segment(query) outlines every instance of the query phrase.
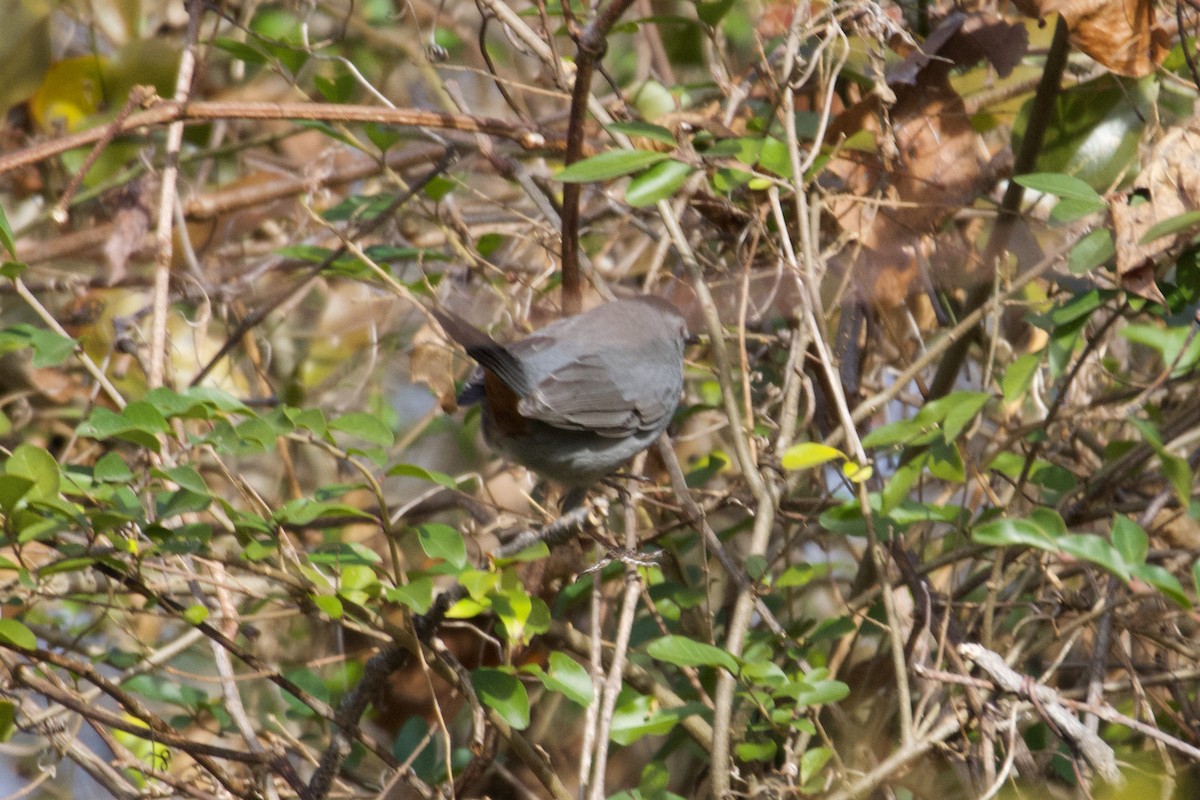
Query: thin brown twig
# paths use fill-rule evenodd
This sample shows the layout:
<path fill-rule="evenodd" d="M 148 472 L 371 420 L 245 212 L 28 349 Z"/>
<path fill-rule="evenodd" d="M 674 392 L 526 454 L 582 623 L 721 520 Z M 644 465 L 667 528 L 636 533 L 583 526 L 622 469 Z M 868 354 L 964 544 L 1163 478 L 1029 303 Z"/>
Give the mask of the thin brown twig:
<path fill-rule="evenodd" d="M 253 120 L 311 120 L 333 122 L 367 122 L 405 127 L 425 127 L 469 133 L 482 133 L 513 141 L 527 151 L 563 151 L 566 142 L 561 136 L 501 119 L 414 109 L 390 109 L 376 106 L 344 105 L 328 103 L 307 103 L 216 101 L 195 101 L 186 104 L 152 98 L 149 109 L 129 116 L 117 127 L 116 134 L 128 133 L 141 128 L 155 128 L 177 122 L 192 123 L 228 119 Z M 100 127 L 36 144 L 0 157 L 0 174 L 37 163 L 76 148 L 92 145 L 108 134 L 109 128 Z"/>

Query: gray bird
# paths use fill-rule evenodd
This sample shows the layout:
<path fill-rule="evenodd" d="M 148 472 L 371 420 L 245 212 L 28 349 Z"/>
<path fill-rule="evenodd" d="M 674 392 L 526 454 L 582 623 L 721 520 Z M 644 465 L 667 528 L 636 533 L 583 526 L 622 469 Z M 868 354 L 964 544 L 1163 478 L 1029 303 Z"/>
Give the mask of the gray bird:
<path fill-rule="evenodd" d="M 491 446 L 513 460 L 574 490 L 565 507 L 583 498 L 582 490 L 609 474 L 652 443 L 667 426 L 680 400 L 683 383 L 683 357 L 687 338 L 686 321 L 669 301 L 649 295 L 609 302 L 578 315 L 558 320 L 515 342 L 503 345 L 458 316 L 437 309 L 432 312 L 444 329 L 480 365 L 460 394 L 459 404 L 482 402 L 483 433 Z"/>

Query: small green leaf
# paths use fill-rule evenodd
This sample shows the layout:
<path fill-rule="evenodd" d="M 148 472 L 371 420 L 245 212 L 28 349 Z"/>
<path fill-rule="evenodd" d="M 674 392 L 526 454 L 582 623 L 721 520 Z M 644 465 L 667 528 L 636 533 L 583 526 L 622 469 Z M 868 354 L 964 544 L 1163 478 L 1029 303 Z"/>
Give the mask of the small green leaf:
<path fill-rule="evenodd" d="M 649 655 L 657 660 L 680 666 L 710 666 L 721 667 L 734 674 L 738 672 L 738 661 L 724 649 L 696 641 L 685 636 L 671 635 L 654 640 L 646 648 Z"/>
<path fill-rule="evenodd" d="M 946 442 L 953 442 L 965 428 L 984 407 L 990 398 L 988 394 L 981 392 L 955 391 L 941 399 L 942 407 L 945 412 L 943 420 L 943 434 Z"/>
<path fill-rule="evenodd" d="M 1159 565 L 1142 563 L 1135 566 L 1130 572 L 1133 576 L 1156 588 L 1179 606 L 1186 609 L 1192 608 L 1192 603 L 1185 593 L 1179 580 L 1170 572 Z"/>
<path fill-rule="evenodd" d="M 816 565 L 805 563 L 801 563 L 789 567 L 776 578 L 772 585 L 774 589 L 796 588 L 803 587 L 815 579 L 822 578 L 829 574 L 829 568 L 827 564 Z"/>
<path fill-rule="evenodd" d="M 387 471 L 388 476 L 396 476 L 411 477 L 438 484 L 446 488 L 453 489 L 457 488 L 457 483 L 453 477 L 441 472 L 424 468 L 414 464 L 396 464 Z"/>
<path fill-rule="evenodd" d="M 565 167 L 555 178 L 563 182 L 588 182 L 608 180 L 637 172 L 667 159 L 669 154 L 654 151 L 638 150 L 615 150 L 604 152 Z"/>
<path fill-rule="evenodd" d="M 735 754 L 739 760 L 748 762 L 755 761 L 768 761 L 773 759 L 777 751 L 777 744 L 769 738 L 764 740 L 750 740 L 739 743 L 735 748 Z"/>
<path fill-rule="evenodd" d="M 430 558 L 441 559 L 460 569 L 467 564 L 467 553 L 465 543 L 460 532 L 451 526 L 439 523 L 422 524 L 416 528 L 421 546 L 424 551 Z"/>
<path fill-rule="evenodd" d="M 822 705 L 839 702 L 850 694 L 849 687 L 841 681 L 826 679 L 806 679 L 799 681 L 795 681 L 773 693 L 778 697 L 791 697 L 798 706 Z"/>
<path fill-rule="evenodd" d="M 193 625 L 198 625 L 208 619 L 209 611 L 205 605 L 201 604 L 193 604 L 187 608 L 182 612 L 182 616 L 185 621 Z"/>
<path fill-rule="evenodd" d="M 0 266 L 0 277 L 10 280 L 14 280 L 19 277 L 29 268 L 25 263 L 12 261 L 4 261 Z"/>
<path fill-rule="evenodd" d="M 785 470 L 794 471 L 811 468 L 838 459 L 847 460 L 847 456 L 837 448 L 814 442 L 806 442 L 790 446 L 781 457 L 781 464 Z"/>
<path fill-rule="evenodd" d="M 1131 566 L 1144 563 L 1149 551 L 1149 542 L 1148 537 L 1144 529 L 1130 518 L 1124 515 L 1117 515 L 1114 520 L 1111 535 L 1113 545 L 1126 563 Z"/>
<path fill-rule="evenodd" d="M 384 596 L 389 601 L 403 604 L 418 614 L 423 614 L 432 606 L 433 598 L 433 580 L 427 576 L 411 579 L 408 584 L 391 588 L 386 591 Z"/>
<path fill-rule="evenodd" d="M 94 468 L 94 478 L 98 481 L 109 483 L 127 483 L 133 480 L 133 473 L 118 453 L 110 451 L 100 458 Z"/>
<path fill-rule="evenodd" d="M 1027 546 L 1055 552 L 1058 548 L 1053 538 L 1039 526 L 1029 519 L 1003 518 L 977 526 L 972 530 L 971 539 L 977 543 L 993 546 Z"/>
<path fill-rule="evenodd" d="M 1013 361 L 1007 368 L 1001 381 L 1001 386 L 1005 403 L 1013 404 L 1027 395 L 1037 369 L 1041 362 L 1041 352 L 1022 355 Z"/>
<path fill-rule="evenodd" d="M 691 165 L 675 160 L 668 160 L 657 164 L 631 180 L 625 192 L 625 200 L 630 206 L 638 208 L 650 205 L 669 197 L 684 184 L 687 179 L 695 170 Z"/>
<path fill-rule="evenodd" d="M 549 656 L 549 672 L 538 674 L 539 679 L 547 689 L 563 695 L 573 702 L 585 708 L 591 705 L 594 698 L 594 688 L 590 674 L 583 666 L 562 652 L 554 651 Z"/>
<path fill-rule="evenodd" d="M 523 730 L 528 727 L 530 719 L 530 709 L 528 695 L 523 684 L 512 674 L 498 669 L 480 668 L 471 672 L 471 682 L 481 701 L 496 712 L 507 724 L 518 730 Z"/>
<path fill-rule="evenodd" d="M 5 475 L 11 478 L 23 478 L 32 482 L 32 486 L 23 493 L 31 499 L 42 500 L 57 497 L 61 484 L 61 476 L 58 464 L 54 457 L 45 450 L 30 444 L 22 444 L 14 449 L 10 458 L 3 462 L 3 470 Z"/>
<path fill-rule="evenodd" d="M 805 751 L 800 760 L 800 781 L 802 785 L 806 784 L 817 775 L 833 755 L 833 750 L 826 747 L 814 747 Z"/>
<path fill-rule="evenodd" d="M 3 207 L 0 207 L 0 246 L 3 246 L 13 258 L 16 258 L 16 250 L 15 237 Z"/>
<path fill-rule="evenodd" d="M 1112 259 L 1115 254 L 1115 247 L 1112 234 L 1107 228 L 1099 228 L 1090 232 L 1076 243 L 1072 248 L 1068 258 L 1068 270 L 1074 274 L 1084 274 Z"/>
<path fill-rule="evenodd" d="M 674 134 L 668 129 L 662 126 L 650 123 L 632 121 L 630 122 L 617 122 L 606 126 L 607 130 L 632 136 L 646 138 L 666 145 L 673 146 L 677 143 Z"/>
<path fill-rule="evenodd" d="M 734 0 L 716 0 L 713 2 L 706 2 L 702 0 L 696 4 L 696 12 L 699 19 L 706 25 L 711 27 L 715 27 L 734 5 Z"/>
<path fill-rule="evenodd" d="M 5 642 L 20 648 L 33 651 L 37 646 L 36 637 L 30 629 L 20 622 L 14 619 L 0 619 L 0 642 Z"/>
<path fill-rule="evenodd" d="M 1089 185 L 1081 179 L 1067 175 L 1055 173 L 1034 173 L 1013 177 L 1014 182 L 1027 188 L 1064 199 L 1074 200 L 1091 203 L 1103 207 L 1103 198 Z"/>
<path fill-rule="evenodd" d="M 341 601 L 338 597 L 331 595 L 318 595 L 313 597 L 313 601 L 317 608 L 334 620 L 341 619 L 344 613 L 343 605 Z"/>
<path fill-rule="evenodd" d="M 6 742 L 10 740 L 15 729 L 15 704 L 8 701 L 0 701 L 0 742 Z"/>
<path fill-rule="evenodd" d="M 381 447 L 390 447 L 394 442 L 394 436 L 391 430 L 374 414 L 360 412 L 343 415 L 330 421 L 329 427 L 352 435 Z"/>
<path fill-rule="evenodd" d="M 1185 506 L 1190 503 L 1193 478 L 1191 470 L 1187 460 L 1165 451 L 1159 453 L 1159 458 L 1164 474 L 1172 485 L 1181 503 Z"/>
<path fill-rule="evenodd" d="M 1179 233 L 1200 224 L 1200 211 L 1191 211 L 1161 221 L 1151 226 L 1139 240 L 1139 244 L 1147 244 L 1159 238 Z"/>
<path fill-rule="evenodd" d="M 1063 553 L 1098 565 L 1127 582 L 1131 579 L 1129 567 L 1115 548 L 1099 536 L 1092 534 L 1070 534 L 1056 538 L 1057 544 Z"/>
<path fill-rule="evenodd" d="M 216 47 L 228 53 L 238 60 L 255 65 L 261 65 L 267 63 L 267 58 L 265 54 L 251 46 L 242 42 L 219 36 L 214 42 Z"/>

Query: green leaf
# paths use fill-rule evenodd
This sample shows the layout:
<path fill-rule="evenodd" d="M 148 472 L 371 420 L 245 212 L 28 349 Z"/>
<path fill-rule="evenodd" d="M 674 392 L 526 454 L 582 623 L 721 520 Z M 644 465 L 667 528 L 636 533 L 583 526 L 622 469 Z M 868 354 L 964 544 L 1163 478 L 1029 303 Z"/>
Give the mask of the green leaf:
<path fill-rule="evenodd" d="M 711 27 L 715 27 L 734 5 L 734 0 L 715 0 L 715 2 L 705 2 L 701 1 L 696 4 L 696 10 L 698 18 L 707 25 Z"/>
<path fill-rule="evenodd" d="M 803 587 L 815 579 L 822 578 L 829 574 L 829 564 L 814 565 L 805 563 L 790 566 L 775 579 L 772 585 L 774 589 L 796 588 Z"/>
<path fill-rule="evenodd" d="M 433 602 L 433 579 L 428 577 L 419 577 L 410 580 L 408 584 L 391 588 L 386 591 L 384 595 L 387 600 L 391 602 L 401 603 L 419 614 L 427 613 Z"/>
<path fill-rule="evenodd" d="M 883 514 L 889 514 L 893 511 L 907 498 L 912 487 L 922 475 L 930 459 L 930 455 L 926 453 L 919 453 L 915 458 L 897 468 L 888 481 L 881 493 L 881 505 L 880 509 Z"/>
<path fill-rule="evenodd" d="M 1054 552 L 1058 549 L 1054 539 L 1040 526 L 1028 519 L 1003 518 L 977 526 L 972 530 L 971 537 L 976 543 L 994 546 L 1027 546 Z"/>
<path fill-rule="evenodd" d="M 1185 506 L 1189 504 L 1191 499 L 1191 491 L 1193 480 L 1192 472 L 1188 463 L 1185 459 L 1165 451 L 1159 453 L 1159 458 L 1164 474 L 1168 479 L 1181 503 Z"/>
<path fill-rule="evenodd" d="M 441 472 L 424 468 L 414 464 L 397 464 L 388 470 L 387 475 L 394 476 L 412 477 L 440 485 L 446 488 L 453 489 L 457 488 L 457 481 L 451 476 Z"/>
<path fill-rule="evenodd" d="M 563 182 L 590 182 L 607 180 L 636 172 L 668 159 L 668 154 L 654 151 L 638 150 L 615 150 L 604 152 L 565 167 L 555 178 Z"/>
<path fill-rule="evenodd" d="M 748 684 L 773 688 L 779 687 L 788 683 L 787 675 L 779 666 L 770 661 L 754 661 L 744 663 L 739 677 Z"/>
<path fill-rule="evenodd" d="M 929 445 L 927 462 L 931 475 L 947 482 L 962 483 L 965 479 L 965 466 L 958 449 L 954 443 L 948 443 L 939 437 Z"/>
<path fill-rule="evenodd" d="M 648 206 L 669 197 L 684 184 L 687 179 L 695 170 L 691 165 L 675 160 L 668 160 L 657 164 L 631 180 L 625 192 L 625 200 L 631 206 L 637 208 Z"/>
<path fill-rule="evenodd" d="M 394 442 L 394 436 L 391 430 L 381 421 L 377 415 L 359 412 L 344 415 L 329 421 L 329 428 L 350 434 L 381 447 L 391 446 Z"/>
<path fill-rule="evenodd" d="M 1186 609 L 1192 608 L 1192 603 L 1185 593 L 1179 580 L 1169 571 L 1158 565 L 1142 563 L 1135 566 L 1130 572 L 1133 576 L 1144 581 L 1160 591 L 1179 606 Z"/>
<path fill-rule="evenodd" d="M 1027 395 L 1037 369 L 1041 362 L 1041 352 L 1022 355 L 1014 360 L 1007 368 L 1001 381 L 1004 403 L 1013 404 Z"/>
<path fill-rule="evenodd" d="M 1114 520 L 1111 535 L 1113 545 L 1120 554 L 1125 563 L 1131 566 L 1144 563 L 1149 551 L 1149 542 L 1148 537 L 1144 529 L 1134 521 L 1125 515 L 1117 515 Z"/>
<path fill-rule="evenodd" d="M 460 532 L 451 526 L 439 523 L 428 523 L 416 527 L 421 547 L 430 558 L 441 559 L 458 568 L 464 567 L 467 563 L 467 553 L 465 543 Z"/>
<path fill-rule="evenodd" d="M 197 625 L 207 620 L 209 615 L 209 610 L 204 604 L 193 604 L 184 610 L 181 615 L 184 620 L 190 624 Z"/>
<path fill-rule="evenodd" d="M 1099 228 L 1090 232 L 1076 243 L 1072 248 L 1068 258 L 1068 270 L 1074 274 L 1084 274 L 1107 262 L 1115 256 L 1115 247 L 1111 231 L 1106 228 Z"/>
<path fill-rule="evenodd" d="M 132 472 L 119 454 L 115 452 L 109 452 L 100 458 L 94 467 L 93 476 L 95 480 L 108 483 L 129 483 L 134 477 Z"/>
<path fill-rule="evenodd" d="M 10 280 L 14 280 L 22 275 L 28 269 L 27 265 L 21 262 L 9 261 L 4 261 L 0 266 L 0 277 Z"/>
<path fill-rule="evenodd" d="M 1103 198 L 1089 185 L 1081 179 L 1067 175 L 1055 173 L 1033 173 L 1013 177 L 1014 182 L 1027 188 L 1064 199 L 1069 199 L 1091 203 L 1103 209 L 1104 203 Z"/>
<path fill-rule="evenodd" d="M 4 474 L 12 478 L 25 478 L 33 483 L 23 494 L 31 499 L 42 500 L 57 497 L 61 484 L 61 476 L 58 464 L 54 457 L 42 448 L 27 444 L 21 444 L 13 451 L 11 457 L 3 463 Z"/>
<path fill-rule="evenodd" d="M 1190 326 L 1179 326 L 1161 327 L 1157 325 L 1132 323 L 1123 327 L 1119 332 L 1121 336 L 1132 342 L 1145 345 L 1158 351 L 1161 355 L 1164 365 L 1172 365 L 1172 375 L 1176 378 L 1187 373 L 1200 359 L 1200 336 L 1190 336 Z"/>
<path fill-rule="evenodd" d="M 30 629 L 20 622 L 14 619 L 0 619 L 0 642 L 4 642 L 26 650 L 33 650 L 37 648 L 37 642 L 36 637 Z"/>
<path fill-rule="evenodd" d="M 318 608 L 333 620 L 341 619 L 344 614 L 344 608 L 342 602 L 337 596 L 329 595 L 317 595 L 312 598 L 314 603 Z"/>
<path fill-rule="evenodd" d="M 11 512 L 17 505 L 36 484 L 34 480 L 25 477 L 12 475 L 0 475 L 0 508 L 7 512 Z"/>
<path fill-rule="evenodd" d="M 16 258 L 16 250 L 15 237 L 9 222 L 2 206 L 0 206 L 0 246 L 3 246 L 13 258 Z"/>
<path fill-rule="evenodd" d="M 658 639 L 650 643 L 646 648 L 649 655 L 657 660 L 680 666 L 710 666 L 721 667 L 734 674 L 738 673 L 738 661 L 724 649 L 696 641 L 684 636 L 670 635 Z"/>
<path fill-rule="evenodd" d="M 990 398 L 988 394 L 981 392 L 957 391 L 951 393 L 940 400 L 945 413 L 943 420 L 943 434 L 947 442 L 953 442 L 965 428 L 983 408 Z"/>
<path fill-rule="evenodd" d="M 677 143 L 675 136 L 669 129 L 659 125 L 643 122 L 633 121 L 629 122 L 616 122 L 604 127 L 611 132 L 623 133 L 629 136 L 646 138 L 666 145 L 673 146 Z"/>
<path fill-rule="evenodd" d="M 471 672 L 471 682 L 481 701 L 496 712 L 507 724 L 518 730 L 523 730 L 528 727 L 530 719 L 530 709 L 528 696 L 524 686 L 516 677 L 509 673 L 498 669 L 480 668 Z"/>
<path fill-rule="evenodd" d="M 260 51 L 246 43 L 223 37 L 219 37 L 214 42 L 216 47 L 230 54 L 236 59 L 250 64 L 261 65 L 267 63 L 267 57 Z"/>
<path fill-rule="evenodd" d="M 1069 534 L 1057 538 L 1057 543 L 1062 553 L 1099 565 L 1128 583 L 1131 577 L 1129 566 L 1114 547 L 1102 538 L 1093 534 Z"/>
<path fill-rule="evenodd" d="M 848 458 L 843 452 L 836 448 L 815 442 L 806 442 L 790 446 L 781 457 L 781 463 L 784 470 L 793 471 L 806 469 L 820 465 L 836 459 L 847 460 Z"/>
<path fill-rule="evenodd" d="M 735 748 L 735 756 L 742 761 L 768 761 L 773 759 L 777 751 L 777 744 L 769 738 L 762 740 L 750 740 L 739 743 Z"/>
<path fill-rule="evenodd" d="M 841 681 L 826 679 L 807 679 L 792 682 L 772 693 L 777 697 L 791 697 L 798 706 L 822 705 L 839 702 L 850 694 L 849 687 Z"/>
<path fill-rule="evenodd" d="M 813 747 L 805 751 L 800 760 L 800 781 L 801 785 L 807 784 L 818 774 L 833 755 L 833 749 L 826 747 Z"/>
<path fill-rule="evenodd" d="M 8 701 L 0 701 L 0 742 L 6 742 L 10 740 L 15 729 L 15 704 Z"/>
<path fill-rule="evenodd" d="M 563 695 L 573 702 L 585 708 L 589 707 L 594 699 L 594 688 L 590 674 L 583 666 L 562 652 L 554 651 L 549 656 L 549 673 L 545 672 L 540 669 L 532 670 L 547 689 Z"/>
<path fill-rule="evenodd" d="M 1200 224 L 1200 211 L 1191 211 L 1161 221 L 1151 226 L 1139 240 L 1139 244 L 1147 244 L 1159 238 L 1179 233 Z"/>
<path fill-rule="evenodd" d="M 145 401 L 137 401 L 130 404 L 119 414 L 105 408 L 99 407 L 95 409 L 86 421 L 79 426 L 78 435 L 102 440 L 112 438 L 122 439 L 159 453 L 161 445 L 157 436 L 168 431 L 168 424 L 161 412 Z"/>
<path fill-rule="evenodd" d="M 1061 224 L 1066 224 L 1106 210 L 1106 206 L 1089 201 L 1073 199 L 1061 199 L 1049 213 L 1050 222 Z"/>
<path fill-rule="evenodd" d="M 371 515 L 354 506 L 345 503 L 328 501 L 319 501 L 308 498 L 297 498 L 287 502 L 284 506 L 277 510 L 273 516 L 276 522 L 290 526 L 307 526 L 323 517 L 335 517 L 346 516 L 366 519 L 370 519 Z"/>
<path fill-rule="evenodd" d="M 902 444 L 914 446 L 927 443 L 932 435 L 936 433 L 936 424 L 932 421 L 921 420 L 919 415 L 911 419 L 904 419 L 883 425 L 869 432 L 862 440 L 862 446 L 872 448 Z"/>

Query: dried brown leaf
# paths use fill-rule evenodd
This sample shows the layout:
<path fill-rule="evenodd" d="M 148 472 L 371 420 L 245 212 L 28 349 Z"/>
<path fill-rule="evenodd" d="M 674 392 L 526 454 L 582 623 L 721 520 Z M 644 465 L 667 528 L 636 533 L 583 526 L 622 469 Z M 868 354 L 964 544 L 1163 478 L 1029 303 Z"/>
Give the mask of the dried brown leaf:
<path fill-rule="evenodd" d="M 1160 22 L 1153 0 L 1014 0 L 1014 4 L 1027 15 L 1040 18 L 1055 13 L 1060 14 L 1067 24 L 1072 44 L 1104 67 L 1119 75 L 1141 77 L 1152 73 L 1170 51 L 1170 33 Z"/>
<path fill-rule="evenodd" d="M 1166 303 L 1154 282 L 1154 265 L 1160 257 L 1190 241 L 1193 231 L 1185 230 L 1143 241 L 1155 225 L 1200 209 L 1200 118 L 1193 118 L 1187 124 L 1172 130 L 1143 155 L 1141 171 L 1130 193 L 1114 199 L 1109 208 L 1114 233 L 1116 270 L 1122 289 L 1158 303 Z"/>

